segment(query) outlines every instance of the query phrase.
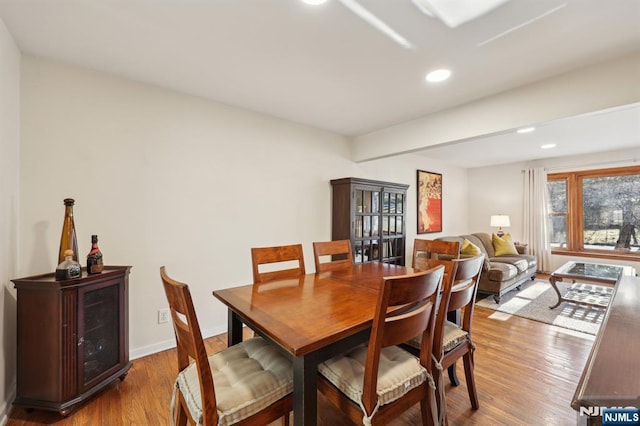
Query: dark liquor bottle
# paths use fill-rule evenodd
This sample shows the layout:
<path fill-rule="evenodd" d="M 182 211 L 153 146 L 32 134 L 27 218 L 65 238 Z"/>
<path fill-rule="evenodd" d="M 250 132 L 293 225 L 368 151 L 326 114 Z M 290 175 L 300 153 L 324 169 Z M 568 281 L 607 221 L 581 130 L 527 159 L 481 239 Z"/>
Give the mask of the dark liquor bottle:
<path fill-rule="evenodd" d="M 104 267 L 103 260 L 103 256 L 98 246 L 98 239 L 97 235 L 92 235 L 92 244 L 91 249 L 87 256 L 87 274 L 94 274 L 101 273 Z"/>
<path fill-rule="evenodd" d="M 64 200 L 65 208 L 65 212 L 60 243 L 58 264 L 61 264 L 65 259 L 65 250 L 73 250 L 73 260 L 78 261 L 78 246 L 73 213 L 74 199 L 68 198 Z"/>
<path fill-rule="evenodd" d="M 81 269 L 79 263 L 73 260 L 73 254 L 72 250 L 68 249 L 64 252 L 65 260 L 58 265 L 55 272 L 55 279 L 58 281 L 80 278 L 82 274 Z"/>

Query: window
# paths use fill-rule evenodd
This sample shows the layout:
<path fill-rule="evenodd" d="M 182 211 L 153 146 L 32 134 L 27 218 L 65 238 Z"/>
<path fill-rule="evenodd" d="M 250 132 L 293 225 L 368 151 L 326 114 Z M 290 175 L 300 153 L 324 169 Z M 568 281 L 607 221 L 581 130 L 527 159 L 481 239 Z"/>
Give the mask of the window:
<path fill-rule="evenodd" d="M 557 253 L 566 252 L 610 256 L 625 256 L 640 257 L 639 231 L 640 219 L 640 166 L 548 174 L 547 186 L 548 200 L 549 239 L 552 249 Z"/>

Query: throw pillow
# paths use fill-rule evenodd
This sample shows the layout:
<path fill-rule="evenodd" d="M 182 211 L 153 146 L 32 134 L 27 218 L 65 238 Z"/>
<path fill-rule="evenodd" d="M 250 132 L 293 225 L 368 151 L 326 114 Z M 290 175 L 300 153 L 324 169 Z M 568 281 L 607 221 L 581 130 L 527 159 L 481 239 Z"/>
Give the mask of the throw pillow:
<path fill-rule="evenodd" d="M 460 253 L 465 255 L 469 255 L 476 256 L 481 254 L 482 253 L 479 247 L 471 242 L 467 239 L 464 239 L 463 243 L 460 249 Z"/>
<path fill-rule="evenodd" d="M 518 255 L 518 252 L 512 239 L 509 233 L 503 235 L 503 237 L 499 237 L 494 233 L 492 236 L 492 242 L 496 256 L 514 255 Z"/>

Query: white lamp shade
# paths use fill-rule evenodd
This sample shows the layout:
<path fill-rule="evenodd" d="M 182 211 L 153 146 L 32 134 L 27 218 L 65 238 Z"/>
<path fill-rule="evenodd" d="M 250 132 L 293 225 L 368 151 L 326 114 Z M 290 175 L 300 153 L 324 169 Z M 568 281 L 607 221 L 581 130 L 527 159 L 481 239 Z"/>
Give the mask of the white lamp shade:
<path fill-rule="evenodd" d="M 510 220 L 508 215 L 493 215 L 491 216 L 490 225 L 492 227 L 509 227 L 510 225 Z"/>

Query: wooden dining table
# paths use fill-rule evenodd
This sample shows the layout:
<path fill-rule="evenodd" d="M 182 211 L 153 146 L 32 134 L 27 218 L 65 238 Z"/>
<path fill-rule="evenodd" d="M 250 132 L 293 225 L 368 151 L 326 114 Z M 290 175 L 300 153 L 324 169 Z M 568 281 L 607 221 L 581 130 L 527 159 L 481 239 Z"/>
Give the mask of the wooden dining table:
<path fill-rule="evenodd" d="M 213 295 L 228 307 L 228 346 L 239 343 L 242 339 L 243 322 L 277 347 L 292 360 L 294 381 L 294 425 L 315 425 L 317 421 L 317 365 L 322 362 L 368 340 L 377 302 L 378 291 L 382 277 L 413 273 L 413 268 L 376 262 L 355 265 L 349 269 L 305 275 L 295 279 L 280 280 L 262 284 L 254 284 L 213 291 Z"/>

